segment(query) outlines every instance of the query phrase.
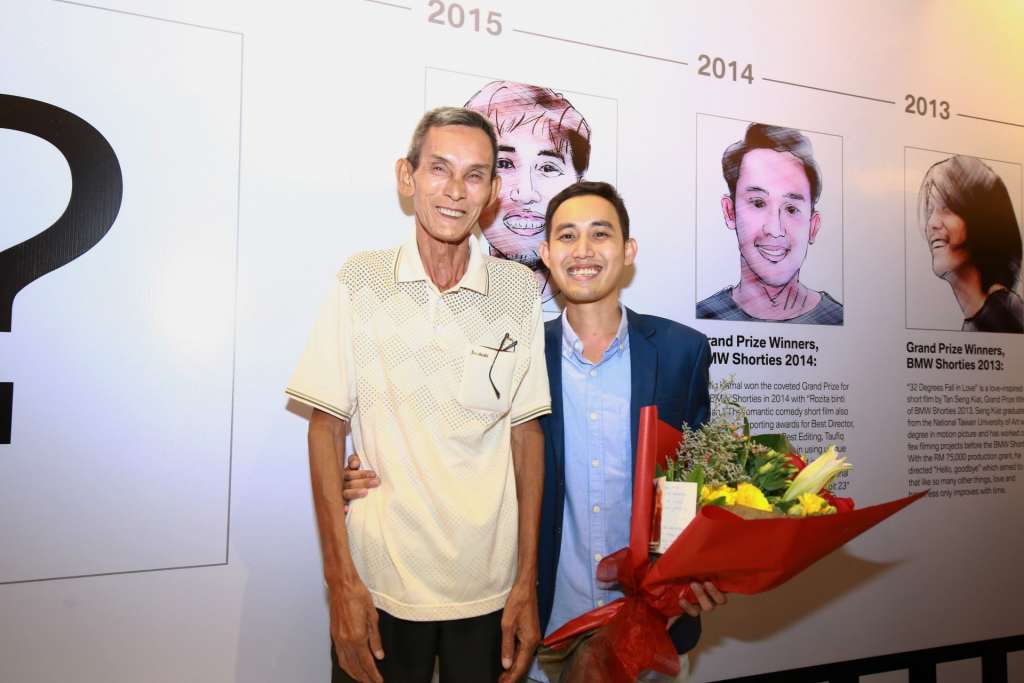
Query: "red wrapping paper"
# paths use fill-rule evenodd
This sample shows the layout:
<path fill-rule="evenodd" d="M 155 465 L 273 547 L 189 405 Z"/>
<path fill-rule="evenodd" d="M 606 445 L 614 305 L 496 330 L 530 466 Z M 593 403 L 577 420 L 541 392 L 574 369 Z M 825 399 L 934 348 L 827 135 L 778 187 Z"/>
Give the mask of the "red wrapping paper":
<path fill-rule="evenodd" d="M 641 409 L 632 504 L 630 546 L 602 559 L 596 572 L 599 580 L 618 583 L 627 596 L 575 618 L 544 639 L 543 646 L 562 648 L 584 633 L 603 627 L 591 646 L 601 649 L 591 662 L 601 670 L 589 670 L 588 680 L 616 683 L 634 681 L 644 669 L 671 675 L 678 674 L 678 656 L 666 632 L 668 618 L 682 614 L 679 598 L 695 601 L 688 583 L 709 580 L 724 592 L 755 594 L 776 587 L 863 532 L 923 496 L 926 492 L 854 511 L 850 499 L 839 499 L 838 514 L 812 517 L 745 520 L 718 506 L 705 506 L 670 547 L 653 565 L 648 559 L 654 466 L 675 452 L 682 433 L 657 419 L 657 408 L 650 406 Z"/>

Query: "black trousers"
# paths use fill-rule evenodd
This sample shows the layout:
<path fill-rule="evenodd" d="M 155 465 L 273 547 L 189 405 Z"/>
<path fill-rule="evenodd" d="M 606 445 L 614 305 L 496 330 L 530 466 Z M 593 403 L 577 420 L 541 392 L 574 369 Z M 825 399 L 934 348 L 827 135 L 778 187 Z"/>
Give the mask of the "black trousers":
<path fill-rule="evenodd" d="M 386 683 L 430 683 L 434 670 L 436 657 L 439 661 L 439 683 L 484 683 L 496 681 L 503 671 L 500 659 L 500 623 L 502 611 L 476 617 L 456 620 L 423 622 L 402 620 L 378 609 L 380 637 L 385 654 L 384 660 L 375 661 L 378 670 Z M 351 683 L 355 680 L 341 669 L 332 643 L 331 651 L 332 667 L 332 683 Z"/>

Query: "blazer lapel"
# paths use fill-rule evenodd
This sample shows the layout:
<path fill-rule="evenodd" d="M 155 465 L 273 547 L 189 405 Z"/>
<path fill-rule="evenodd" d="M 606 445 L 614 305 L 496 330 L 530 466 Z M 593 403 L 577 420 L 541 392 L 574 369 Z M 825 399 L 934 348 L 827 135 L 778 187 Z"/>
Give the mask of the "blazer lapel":
<path fill-rule="evenodd" d="M 562 476 L 564 460 L 564 426 L 562 396 L 561 356 L 562 338 L 562 320 L 561 316 L 545 324 L 545 354 L 550 393 L 552 413 L 549 418 L 551 444 L 557 476 L 555 481 L 562 481 Z"/>
<path fill-rule="evenodd" d="M 636 313 L 627 308 L 627 314 L 630 350 L 631 380 L 630 419 L 633 470 L 635 468 L 636 452 L 638 436 L 639 414 L 641 407 L 654 404 L 658 365 L 658 357 L 657 348 L 651 340 L 654 330 L 647 327 Z"/>

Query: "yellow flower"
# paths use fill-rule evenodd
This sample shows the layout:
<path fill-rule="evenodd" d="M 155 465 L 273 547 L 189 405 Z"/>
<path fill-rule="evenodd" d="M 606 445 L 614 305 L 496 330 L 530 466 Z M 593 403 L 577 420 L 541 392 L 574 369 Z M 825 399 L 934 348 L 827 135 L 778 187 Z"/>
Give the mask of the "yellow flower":
<path fill-rule="evenodd" d="M 805 513 L 810 515 L 814 514 L 818 514 L 828 507 L 827 502 L 815 493 L 805 493 L 798 497 L 799 502 Z"/>
<path fill-rule="evenodd" d="M 756 509 L 770 512 L 773 508 L 760 489 L 749 483 L 740 483 L 737 488 L 734 504 Z"/>
<path fill-rule="evenodd" d="M 825 499 L 813 493 L 807 493 L 799 496 L 797 504 L 790 506 L 787 513 L 789 516 L 805 517 L 803 516 L 832 514 L 836 513 L 836 508 L 828 503 Z"/>
<path fill-rule="evenodd" d="M 717 487 L 713 489 L 704 484 L 701 491 L 701 499 L 700 504 L 705 505 L 720 498 L 725 499 L 719 504 L 728 505 L 736 505 L 736 490 L 729 486 L 725 485 Z"/>

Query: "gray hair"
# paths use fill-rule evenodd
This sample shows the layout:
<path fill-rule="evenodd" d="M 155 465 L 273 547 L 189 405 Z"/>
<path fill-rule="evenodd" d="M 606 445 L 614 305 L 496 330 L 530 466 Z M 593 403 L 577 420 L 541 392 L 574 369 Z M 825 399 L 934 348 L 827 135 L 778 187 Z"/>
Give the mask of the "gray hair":
<path fill-rule="evenodd" d="M 418 168 L 422 146 L 428 132 L 431 128 L 457 125 L 480 129 L 485 132 L 491 144 L 492 154 L 491 173 L 493 178 L 496 174 L 496 168 L 498 152 L 498 142 L 492 123 L 483 115 L 470 109 L 459 107 L 438 107 L 425 113 L 420 120 L 415 129 L 406 158 L 414 169 Z"/>

